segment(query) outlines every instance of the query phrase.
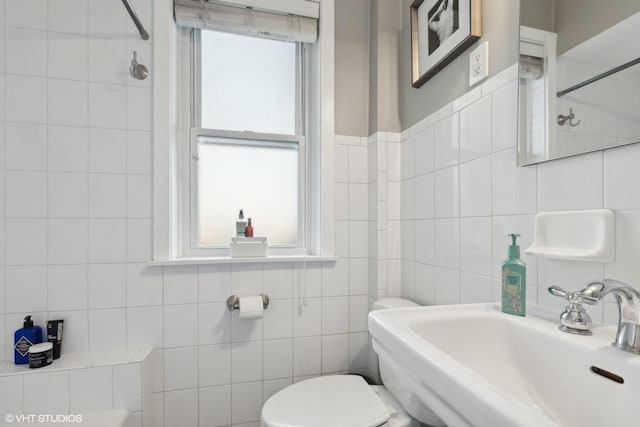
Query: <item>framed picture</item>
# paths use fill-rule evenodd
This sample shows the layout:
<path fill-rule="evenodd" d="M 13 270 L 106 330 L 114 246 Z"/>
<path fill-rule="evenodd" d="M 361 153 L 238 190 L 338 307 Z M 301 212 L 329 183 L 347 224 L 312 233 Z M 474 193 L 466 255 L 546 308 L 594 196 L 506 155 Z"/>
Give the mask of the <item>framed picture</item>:
<path fill-rule="evenodd" d="M 415 0 L 411 6 L 412 80 L 413 87 L 420 87 L 478 39 L 481 35 L 481 0 Z"/>

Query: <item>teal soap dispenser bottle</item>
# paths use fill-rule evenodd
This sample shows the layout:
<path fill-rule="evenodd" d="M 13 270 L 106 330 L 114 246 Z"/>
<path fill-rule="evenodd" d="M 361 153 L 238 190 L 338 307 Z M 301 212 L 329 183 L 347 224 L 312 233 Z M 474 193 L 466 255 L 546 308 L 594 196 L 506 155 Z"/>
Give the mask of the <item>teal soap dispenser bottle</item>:
<path fill-rule="evenodd" d="M 526 304 L 526 265 L 520 258 L 520 247 L 516 244 L 516 240 L 519 234 L 509 234 L 512 240 L 512 244 L 508 248 L 508 257 L 502 264 L 502 311 L 509 314 L 524 316 Z"/>
<path fill-rule="evenodd" d="M 30 314 L 24 318 L 23 328 L 17 330 L 14 335 L 14 360 L 15 364 L 29 364 L 29 356 L 28 351 L 31 346 L 42 342 L 42 328 L 34 325 Z"/>

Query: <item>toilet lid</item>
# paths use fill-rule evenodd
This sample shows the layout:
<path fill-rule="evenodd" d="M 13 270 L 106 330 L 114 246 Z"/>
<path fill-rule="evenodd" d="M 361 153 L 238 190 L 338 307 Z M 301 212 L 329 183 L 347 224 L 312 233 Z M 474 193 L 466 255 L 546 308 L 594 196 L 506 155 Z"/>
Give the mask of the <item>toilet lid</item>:
<path fill-rule="evenodd" d="M 379 426 L 387 421 L 390 415 L 387 408 L 375 393 L 361 377 L 354 375 L 333 375 L 310 379 L 296 383 L 278 392 L 266 401 L 262 409 L 262 424 L 269 427 L 289 427 L 293 426 L 306 427 L 372 427 Z"/>

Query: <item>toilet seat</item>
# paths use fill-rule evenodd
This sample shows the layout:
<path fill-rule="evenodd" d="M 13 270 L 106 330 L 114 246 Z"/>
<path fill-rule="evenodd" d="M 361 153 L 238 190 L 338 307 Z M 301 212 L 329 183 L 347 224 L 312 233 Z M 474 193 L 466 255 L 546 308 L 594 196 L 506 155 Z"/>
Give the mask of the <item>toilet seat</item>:
<path fill-rule="evenodd" d="M 383 425 L 391 416 L 387 407 L 363 379 L 356 375 L 333 375 L 309 379 L 294 384 L 280 391 L 267 400 L 262 409 L 262 425 L 268 427 L 289 427 L 293 426 L 304 427 L 375 427 Z"/>

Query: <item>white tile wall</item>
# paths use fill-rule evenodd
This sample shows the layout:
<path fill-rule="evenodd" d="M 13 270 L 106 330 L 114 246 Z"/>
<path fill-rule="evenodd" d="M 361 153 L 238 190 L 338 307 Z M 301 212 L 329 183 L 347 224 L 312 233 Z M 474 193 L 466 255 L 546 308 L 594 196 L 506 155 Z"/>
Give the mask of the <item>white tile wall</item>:
<path fill-rule="evenodd" d="M 438 170 L 457 164 L 459 160 L 459 146 L 460 142 L 459 135 L 459 114 L 456 113 L 437 122 L 435 125 L 427 127 L 423 132 L 429 133 L 433 133 L 434 137 L 434 144 L 433 161 L 427 159 L 431 156 L 429 152 L 419 153 L 425 156 L 425 164 L 433 163 L 435 169 Z M 423 161 L 420 160 L 414 163 L 422 164 Z M 422 159 L 422 157 L 415 157 L 418 159 Z"/>
<path fill-rule="evenodd" d="M 459 160 L 463 162 L 491 154 L 492 144 L 492 96 L 484 96 L 477 101 L 465 107 L 460 110 L 460 156 Z"/>
<path fill-rule="evenodd" d="M 70 405 L 70 393 L 68 392 L 70 384 L 68 372 L 53 372 L 36 375 L 27 375 L 23 377 L 25 391 L 30 398 L 23 401 L 23 408 L 26 413 L 58 414 L 66 412 Z"/>
<path fill-rule="evenodd" d="M 111 353 L 77 355 L 62 361 L 57 361 L 58 368 L 54 365 L 36 372 L 27 368 L 17 369 L 7 362 L 0 362 L 0 391 L 3 397 L 0 401 L 0 411 L 4 414 L 81 414 L 118 408 L 130 410 L 131 415 L 127 425 L 134 426 L 142 426 L 141 414 L 144 397 L 151 395 L 154 391 L 150 383 L 143 384 L 143 377 L 150 378 L 155 376 L 151 364 L 157 355 L 147 350 L 141 351 L 123 351 Z"/>
<path fill-rule="evenodd" d="M 434 193 L 435 218 L 447 218 L 459 216 L 460 197 L 459 194 L 460 188 L 459 183 L 460 175 L 458 166 L 453 166 L 435 172 L 434 176 L 435 188 Z"/>
<path fill-rule="evenodd" d="M 544 211 L 601 208 L 612 208 L 616 214 L 616 261 L 609 264 L 585 263 L 544 260 L 522 254 L 527 266 L 528 302 L 561 310 L 565 304 L 547 293 L 546 288 L 553 284 L 574 290 L 588 280 L 605 276 L 625 281 L 640 289 L 640 272 L 635 261 L 640 254 L 640 204 L 635 185 L 639 178 L 635 166 L 640 160 L 640 143 L 526 167 L 516 167 L 517 111 L 517 68 L 510 68 L 402 133 L 402 150 L 406 147 L 415 157 L 415 174 L 403 175 L 403 182 L 415 181 L 414 203 L 401 200 L 402 209 L 414 209 L 415 218 L 408 212 L 402 212 L 402 239 L 412 238 L 414 244 L 402 241 L 402 294 L 423 303 L 436 304 L 500 301 L 500 265 L 507 255 L 508 233 L 520 233 L 522 251 L 532 243 L 535 213 Z M 608 302 L 589 308 L 594 319 L 613 322 L 617 320 L 614 304 Z M 431 133 L 434 137 L 434 152 L 427 148 L 416 149 L 416 140 L 429 140 Z M 436 169 L 431 179 L 431 164 Z M 412 196 L 404 191 L 402 197 Z"/>

